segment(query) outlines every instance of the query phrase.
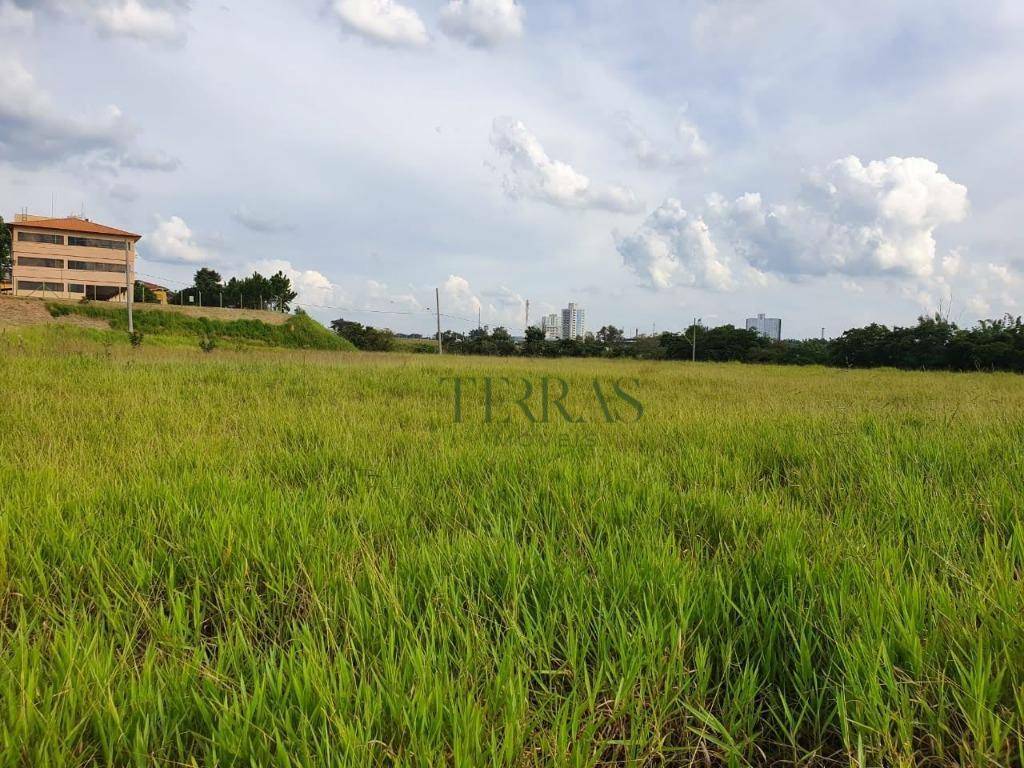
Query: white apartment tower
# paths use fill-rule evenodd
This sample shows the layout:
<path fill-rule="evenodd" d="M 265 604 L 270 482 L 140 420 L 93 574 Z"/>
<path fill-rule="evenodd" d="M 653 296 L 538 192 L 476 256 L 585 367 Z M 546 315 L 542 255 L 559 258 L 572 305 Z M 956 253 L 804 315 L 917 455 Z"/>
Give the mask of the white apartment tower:
<path fill-rule="evenodd" d="M 561 321 L 557 313 L 552 313 L 543 317 L 541 323 L 541 328 L 544 333 L 545 340 L 557 340 L 561 338 Z"/>
<path fill-rule="evenodd" d="M 574 303 L 570 302 L 567 308 L 562 310 L 561 329 L 561 339 L 575 339 L 584 337 L 585 333 L 585 310 Z"/>
<path fill-rule="evenodd" d="M 778 318 L 767 318 L 762 312 L 755 318 L 750 318 L 746 319 L 746 329 L 756 331 L 763 336 L 777 342 L 781 341 L 781 328 L 782 320 Z"/>

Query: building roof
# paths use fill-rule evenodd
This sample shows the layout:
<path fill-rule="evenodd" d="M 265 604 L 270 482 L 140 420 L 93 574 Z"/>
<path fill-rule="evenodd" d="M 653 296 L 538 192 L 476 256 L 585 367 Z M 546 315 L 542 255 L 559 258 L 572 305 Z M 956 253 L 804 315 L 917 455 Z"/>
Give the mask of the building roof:
<path fill-rule="evenodd" d="M 145 281 L 139 280 L 138 283 L 142 285 L 146 288 L 152 291 L 161 291 L 170 292 L 170 288 L 153 283 Z"/>
<path fill-rule="evenodd" d="M 7 223 L 12 227 L 22 227 L 83 233 L 126 237 L 136 241 L 141 240 L 141 235 L 136 234 L 93 222 L 83 218 L 69 217 L 65 218 L 54 218 L 18 220 Z"/>

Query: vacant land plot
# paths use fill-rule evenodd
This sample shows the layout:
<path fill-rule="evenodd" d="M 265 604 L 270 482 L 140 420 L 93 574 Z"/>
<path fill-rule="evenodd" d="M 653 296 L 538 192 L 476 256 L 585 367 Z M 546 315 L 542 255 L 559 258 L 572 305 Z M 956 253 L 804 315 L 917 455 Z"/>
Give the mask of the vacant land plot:
<path fill-rule="evenodd" d="M 1024 421 L 1024 379 L 1007 375 L 955 375 L 608 361 L 487 360 L 291 351 L 214 352 L 91 344 L 78 329 L 76 342 L 0 337 L 0 761 L 9 765 L 834 765 L 1020 765 L 1024 759 Z"/>

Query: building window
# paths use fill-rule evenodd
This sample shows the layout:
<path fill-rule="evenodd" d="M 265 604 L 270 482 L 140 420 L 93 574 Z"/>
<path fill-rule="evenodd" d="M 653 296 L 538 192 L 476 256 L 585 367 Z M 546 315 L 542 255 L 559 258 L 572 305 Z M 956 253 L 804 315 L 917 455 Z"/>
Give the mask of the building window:
<path fill-rule="evenodd" d="M 85 284 L 75 284 L 73 283 L 68 285 L 68 293 L 85 293 Z"/>
<path fill-rule="evenodd" d="M 49 244 L 64 245 L 64 237 L 60 235 L 54 235 L 23 232 L 18 232 L 18 240 L 22 242 L 28 242 Z"/>
<path fill-rule="evenodd" d="M 42 267 L 58 269 L 63 269 L 64 265 L 63 259 L 54 259 L 31 257 L 26 257 L 18 256 L 18 265 L 28 267 Z"/>
<path fill-rule="evenodd" d="M 73 246 L 77 246 L 99 248 L 124 251 L 128 250 L 127 245 L 127 241 L 119 241 L 82 237 L 68 236 L 68 245 Z"/>
<path fill-rule="evenodd" d="M 17 283 L 17 289 L 20 291 L 39 291 L 60 292 L 64 292 L 64 283 L 33 281 L 23 281 L 19 280 Z"/>
<path fill-rule="evenodd" d="M 113 272 L 122 273 L 126 272 L 126 264 L 119 264 L 95 262 L 73 261 L 68 261 L 68 270 L 90 271 Z"/>

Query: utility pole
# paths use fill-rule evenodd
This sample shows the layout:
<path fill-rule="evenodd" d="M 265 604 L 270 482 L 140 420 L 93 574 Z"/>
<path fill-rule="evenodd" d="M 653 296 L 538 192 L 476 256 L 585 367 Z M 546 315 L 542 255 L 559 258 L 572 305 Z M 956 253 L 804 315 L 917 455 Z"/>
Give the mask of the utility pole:
<path fill-rule="evenodd" d="M 134 287 L 132 277 L 130 258 L 130 252 L 126 250 L 126 296 L 127 310 L 128 334 L 134 334 L 133 311 L 133 299 Z"/>
<path fill-rule="evenodd" d="M 435 298 L 437 326 L 438 354 L 442 355 L 443 353 L 441 330 L 439 296 L 439 289 L 435 288 Z"/>
<path fill-rule="evenodd" d="M 478 329 L 482 328 L 482 320 L 481 307 L 478 306 Z"/>
<path fill-rule="evenodd" d="M 692 336 L 692 362 L 696 362 L 696 343 L 698 322 L 699 322 L 698 318 L 694 318 L 693 325 L 691 330 Z"/>
<path fill-rule="evenodd" d="M 525 316 L 524 335 L 529 326 L 529 317 L 530 301 L 527 299 L 525 303 Z"/>

